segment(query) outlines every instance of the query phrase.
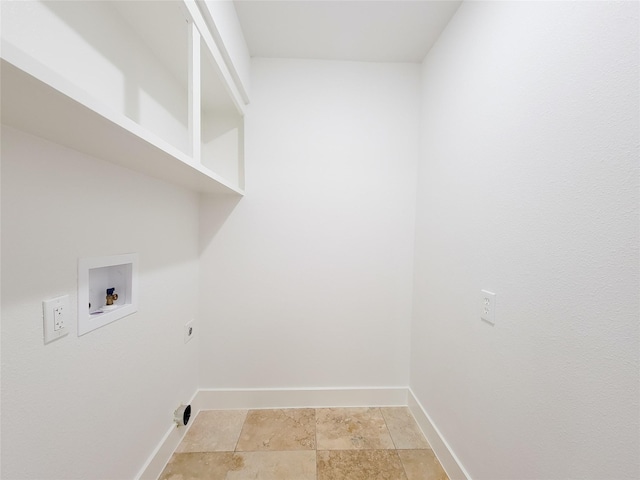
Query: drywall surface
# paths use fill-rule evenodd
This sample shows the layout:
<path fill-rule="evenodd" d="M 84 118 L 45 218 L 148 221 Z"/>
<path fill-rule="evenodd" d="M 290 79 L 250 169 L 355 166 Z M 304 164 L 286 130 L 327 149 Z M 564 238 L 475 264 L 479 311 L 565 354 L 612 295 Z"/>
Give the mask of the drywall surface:
<path fill-rule="evenodd" d="M 420 63 L 463 0 L 430 1 L 342 1 L 307 0 L 303 1 L 234 1 L 251 55 L 255 57 L 317 59 L 380 62 L 403 62 Z"/>
<path fill-rule="evenodd" d="M 638 146 L 639 142 L 638 9 L 637 2 L 465 2 L 423 64 L 422 154 L 419 170 L 412 348 L 411 387 L 473 479 L 639 479 L 639 280 Z M 495 326 L 480 320 L 480 289 L 497 293 Z"/>
<path fill-rule="evenodd" d="M 6 479 L 113 479 L 134 478 L 172 423 L 174 408 L 190 399 L 197 387 L 197 337 L 185 345 L 183 341 L 183 324 L 196 316 L 198 269 L 198 195 L 11 129 L 2 127 L 2 473 Z M 138 252 L 139 256 L 139 312 L 78 338 L 77 334 L 77 258 Z M 43 341 L 42 301 L 65 294 L 70 296 L 71 313 L 69 335 L 46 345 Z"/>
<path fill-rule="evenodd" d="M 242 117 L 232 114 L 202 112 L 202 134 L 201 138 L 202 158 L 202 164 L 223 177 L 233 185 L 242 185 L 241 176 L 238 160 L 242 159 L 243 131 Z"/>
<path fill-rule="evenodd" d="M 200 371 L 202 388 L 270 388 L 406 386 L 408 382 L 409 336 L 415 203 L 415 175 L 419 145 L 419 65 L 404 64 L 393 65 L 327 61 L 254 59 L 252 63 L 252 99 L 245 118 L 246 196 L 236 205 L 232 199 L 226 207 L 203 199 L 201 210 L 201 327 Z M 220 220 L 233 209 L 225 222 Z"/>

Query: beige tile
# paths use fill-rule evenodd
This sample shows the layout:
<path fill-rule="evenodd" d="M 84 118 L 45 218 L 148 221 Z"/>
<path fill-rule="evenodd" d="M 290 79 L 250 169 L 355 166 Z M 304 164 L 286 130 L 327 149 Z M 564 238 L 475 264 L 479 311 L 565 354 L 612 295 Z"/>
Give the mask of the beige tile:
<path fill-rule="evenodd" d="M 174 454 L 168 465 L 162 473 L 158 480 L 316 480 L 316 454 L 314 450 L 304 451 L 270 452 L 244 452 L 240 453 L 226 452 L 198 452 Z"/>
<path fill-rule="evenodd" d="M 299 450 L 297 451 L 281 451 L 239 452 L 234 456 L 242 460 L 242 466 L 231 470 L 227 473 L 226 480 L 316 480 L 316 450 Z"/>
<path fill-rule="evenodd" d="M 318 480 L 407 480 L 402 464 L 395 450 L 334 450 L 332 451 L 318 451 L 317 458 Z"/>
<path fill-rule="evenodd" d="M 430 447 L 410 411 L 407 407 L 388 407 L 380 409 L 383 415 L 395 446 L 398 449 L 429 449 Z"/>
<path fill-rule="evenodd" d="M 348 450 L 371 449 L 393 449 L 394 445 L 379 408 L 330 408 L 316 410 L 316 434 L 318 450 Z"/>
<path fill-rule="evenodd" d="M 249 410 L 236 448 L 237 451 L 264 451 L 315 450 L 315 409 L 277 409 L 275 410 Z"/>
<path fill-rule="evenodd" d="M 206 410 L 199 413 L 180 444 L 176 450 L 177 453 L 194 452 L 225 451 L 234 451 L 245 419 L 247 415 L 247 410 Z"/>
<path fill-rule="evenodd" d="M 158 480 L 225 480 L 227 477 L 227 473 L 231 470 L 242 468 L 243 459 L 235 456 L 232 452 L 196 452 L 194 453 L 178 453 L 174 454 L 160 476 Z"/>
<path fill-rule="evenodd" d="M 403 464 L 408 480 L 449 480 L 441 465 L 435 456 L 432 450 L 398 450 L 397 452 Z"/>

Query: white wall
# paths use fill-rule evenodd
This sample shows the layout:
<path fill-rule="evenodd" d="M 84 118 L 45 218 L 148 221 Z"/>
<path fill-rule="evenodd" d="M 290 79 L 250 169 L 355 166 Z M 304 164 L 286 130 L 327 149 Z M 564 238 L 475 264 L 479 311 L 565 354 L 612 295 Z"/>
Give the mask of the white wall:
<path fill-rule="evenodd" d="M 3 126 L 2 145 L 2 476 L 8 479 L 30 478 L 49 479 L 133 478 L 171 425 L 175 407 L 191 398 L 197 386 L 197 340 L 183 344 L 183 324 L 196 316 L 198 269 L 198 197 L 194 194 Z M 76 333 L 77 267 L 79 257 L 139 252 L 139 312 L 78 338 Z M 64 294 L 70 295 L 72 311 L 69 335 L 44 346 L 41 301 Z"/>
<path fill-rule="evenodd" d="M 200 381 L 203 388 L 270 388 L 404 386 L 408 384 L 409 338 L 415 199 L 415 175 L 419 138 L 419 65 L 254 59 L 252 63 L 252 101 L 246 113 L 246 195 L 224 223 L 220 218 L 235 206 L 232 200 L 226 207 L 206 201 L 201 205 L 201 322 Z"/>
<path fill-rule="evenodd" d="M 473 479 L 639 478 L 639 386 L 638 302 L 639 282 L 638 169 L 639 111 L 638 88 L 638 4 L 634 2 L 465 2 L 423 64 L 422 156 L 419 171 L 411 387 Z M 497 293 L 497 320 L 494 327 L 479 319 L 481 288 Z"/>
<path fill-rule="evenodd" d="M 202 164 L 218 174 L 233 185 L 238 185 L 242 188 L 242 177 L 238 159 L 243 159 L 243 129 L 242 118 L 234 113 L 219 112 L 211 113 L 205 111 L 202 115 L 202 141 L 201 145 L 202 151 L 201 159 Z"/>

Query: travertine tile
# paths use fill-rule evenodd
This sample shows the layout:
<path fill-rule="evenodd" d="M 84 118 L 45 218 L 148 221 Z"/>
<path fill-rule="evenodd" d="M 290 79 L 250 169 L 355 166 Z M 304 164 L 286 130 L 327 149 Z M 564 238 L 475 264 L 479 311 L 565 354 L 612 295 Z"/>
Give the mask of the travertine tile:
<path fill-rule="evenodd" d="M 315 409 L 277 409 L 275 410 L 249 410 L 236 448 L 237 451 L 264 451 L 315 450 Z"/>
<path fill-rule="evenodd" d="M 370 449 L 393 449 L 394 445 L 379 408 L 330 408 L 316 410 L 316 434 L 318 450 L 347 450 Z"/>
<path fill-rule="evenodd" d="M 203 411 L 197 418 L 158 480 L 448 480 L 445 472 L 424 439 L 408 409 L 401 407 L 384 408 L 347 408 L 213 411 Z M 414 449 L 415 445 L 428 447 Z"/>
<path fill-rule="evenodd" d="M 158 480 L 225 480 L 229 471 L 243 467 L 243 459 L 235 456 L 233 452 L 195 452 L 193 453 L 178 453 L 174 454 L 162 473 Z"/>
<path fill-rule="evenodd" d="M 402 464 L 395 450 L 335 450 L 331 451 L 317 451 L 317 480 L 407 480 Z"/>
<path fill-rule="evenodd" d="M 283 451 L 239 452 L 234 455 L 242 460 L 242 467 L 230 470 L 225 478 L 227 480 L 316 480 L 316 450 L 299 450 L 297 451 Z"/>
<path fill-rule="evenodd" d="M 288 451 L 286 452 L 244 452 L 240 453 L 226 452 L 199 452 L 174 454 L 168 465 L 162 473 L 159 480 L 316 480 L 316 451 Z"/>
<path fill-rule="evenodd" d="M 195 419 L 193 424 L 189 429 L 176 451 L 177 453 L 194 452 L 225 451 L 234 451 L 237 442 L 245 419 L 247 415 L 247 410 L 209 410 L 200 412 Z"/>
<path fill-rule="evenodd" d="M 432 450 L 398 450 L 397 452 L 403 464 L 408 480 L 449 480 L 441 465 L 435 456 Z"/>
<path fill-rule="evenodd" d="M 424 436 L 420 430 L 413 416 L 407 407 L 388 407 L 380 409 L 383 415 L 395 446 L 398 449 L 429 449 L 430 447 Z"/>

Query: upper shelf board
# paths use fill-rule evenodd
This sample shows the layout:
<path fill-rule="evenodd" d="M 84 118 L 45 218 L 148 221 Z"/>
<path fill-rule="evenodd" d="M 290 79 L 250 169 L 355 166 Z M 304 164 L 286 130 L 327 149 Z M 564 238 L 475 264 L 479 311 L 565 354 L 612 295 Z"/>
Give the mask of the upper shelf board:
<path fill-rule="evenodd" d="M 122 165 L 153 177 L 202 193 L 244 195 L 242 190 L 230 184 L 224 179 L 122 114 L 113 110 L 66 79 L 7 42 L 2 42 L 1 82 L 1 118 L 3 124 L 9 125 L 98 158 Z"/>

